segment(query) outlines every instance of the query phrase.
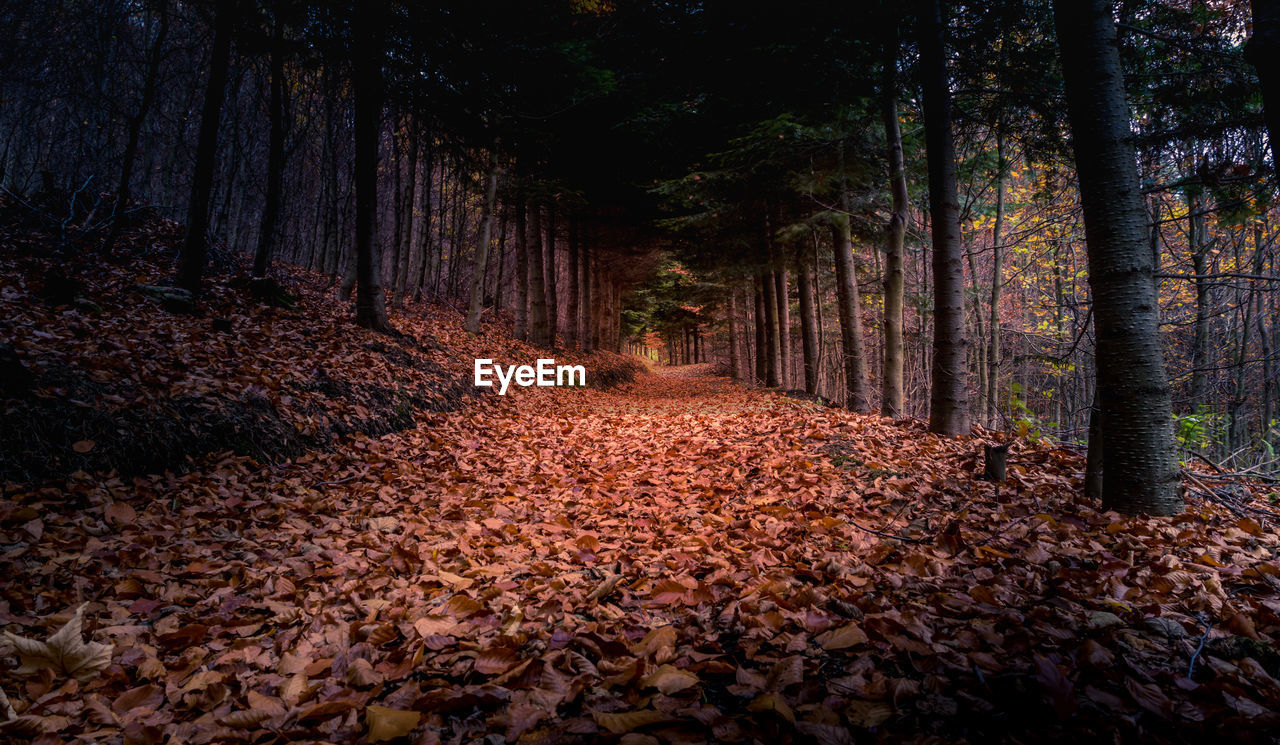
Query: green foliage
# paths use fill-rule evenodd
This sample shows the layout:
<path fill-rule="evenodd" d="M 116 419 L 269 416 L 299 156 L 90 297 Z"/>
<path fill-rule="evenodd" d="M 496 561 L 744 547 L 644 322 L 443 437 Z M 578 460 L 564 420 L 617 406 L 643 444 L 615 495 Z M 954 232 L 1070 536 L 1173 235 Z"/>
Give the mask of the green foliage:
<path fill-rule="evenodd" d="M 1047 428 L 1052 429 L 1058 425 L 1054 422 L 1042 422 L 1028 404 L 1025 398 L 1025 389 L 1022 384 L 1015 382 L 1010 385 L 1010 393 L 1009 406 L 1016 435 L 1031 442 L 1051 439 L 1042 431 Z M 1049 398 L 1053 391 L 1047 391 L 1042 394 Z"/>
<path fill-rule="evenodd" d="M 1228 419 L 1224 414 L 1215 412 L 1203 405 L 1197 407 L 1193 413 L 1182 415 L 1174 414 L 1177 436 L 1182 448 L 1189 450 L 1200 450 L 1220 441 L 1224 437 Z"/>

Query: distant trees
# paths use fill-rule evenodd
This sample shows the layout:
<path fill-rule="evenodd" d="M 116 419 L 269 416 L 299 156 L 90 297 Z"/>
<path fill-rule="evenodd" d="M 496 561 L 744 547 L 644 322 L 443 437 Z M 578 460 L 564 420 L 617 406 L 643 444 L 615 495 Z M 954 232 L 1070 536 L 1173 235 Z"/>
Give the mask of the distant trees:
<path fill-rule="evenodd" d="M 927 418 L 937 433 L 964 433 L 972 420 L 1004 437 L 1083 439 L 1096 387 L 1104 410 L 1114 406 L 1118 382 L 1094 361 L 1163 351 L 1178 445 L 1236 468 L 1278 469 L 1280 308 L 1275 283 L 1280 222 L 1275 205 L 1274 106 L 1268 53 L 1275 37 L 1275 3 L 1255 0 L 1248 49 L 1246 7 L 1117 3 L 1119 65 L 1144 71 L 1125 80 L 1132 111 L 1112 106 L 1133 133 L 1139 212 L 1128 201 L 1105 218 L 1124 220 L 1126 251 L 1139 233 L 1155 288 L 1128 310 L 1103 297 L 1114 279 L 1095 265 L 1097 180 L 1070 156 L 1062 136 L 1062 88 L 1050 2 L 939 3 L 835 5 L 762 24 L 747 6 L 670 3 L 417 6 L 332 0 L 236 0 L 64 3 L 41 0 L 5 8 L 0 28 L 13 42 L 0 49 L 0 183 L 19 196 L 41 193 L 86 223 L 50 216 L 108 247 L 127 242 L 139 208 L 188 221 L 176 282 L 198 290 L 207 265 L 264 278 L 275 264 L 299 264 L 330 281 L 356 321 L 375 330 L 391 328 L 387 310 L 421 298 L 452 305 L 475 332 L 489 321 L 512 324 L 517 336 L 543 348 L 640 350 L 671 362 L 714 361 L 751 383 L 804 390 L 858 410 Z M 1109 323 L 1150 303 L 1163 306 L 1167 322 L 1137 350 L 1114 352 Z M 1145 407 L 1151 427 L 1165 410 Z"/>

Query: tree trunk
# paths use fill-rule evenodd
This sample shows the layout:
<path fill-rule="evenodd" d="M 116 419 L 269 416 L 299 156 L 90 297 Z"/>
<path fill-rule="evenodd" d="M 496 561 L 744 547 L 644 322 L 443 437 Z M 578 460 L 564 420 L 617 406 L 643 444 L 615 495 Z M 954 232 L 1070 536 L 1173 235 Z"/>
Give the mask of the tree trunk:
<path fill-rule="evenodd" d="M 498 221 L 498 263 L 494 286 L 492 290 L 492 301 L 491 306 L 496 313 L 503 306 L 505 295 L 503 286 L 504 282 L 507 252 L 506 248 L 508 227 L 507 222 L 509 210 L 499 210 Z"/>
<path fill-rule="evenodd" d="M 1176 514 L 1182 510 L 1173 438 L 1171 398 L 1160 346 L 1158 304 L 1152 256 L 1145 239 L 1146 218 L 1141 201 L 1130 125 L 1110 0 L 1055 0 L 1054 8 L 1088 247 L 1089 281 L 1094 307 L 1100 425 L 1103 436 L 1103 506 L 1125 513 Z"/>
<path fill-rule="evenodd" d="M 957 436 L 968 431 L 967 340 L 965 336 L 964 310 L 963 253 L 959 223 L 949 79 L 945 61 L 944 28 L 941 0 L 923 0 L 920 4 L 919 39 L 929 183 L 929 197 L 932 237 L 932 267 L 934 279 L 934 332 L 929 431 Z"/>
<path fill-rule="evenodd" d="M 416 222 L 416 208 L 420 138 L 413 120 L 409 118 L 406 128 L 406 135 L 408 139 L 407 174 L 404 193 L 402 197 L 403 210 L 401 229 L 397 238 L 396 260 L 393 266 L 393 279 L 394 303 L 397 308 L 403 307 L 405 299 L 407 279 L 414 252 L 414 229 Z"/>
<path fill-rule="evenodd" d="M 1191 381 L 1189 410 L 1195 412 L 1199 406 L 1208 406 L 1209 330 L 1210 311 L 1209 304 L 1209 280 L 1204 277 L 1209 271 L 1208 263 L 1210 247 L 1206 229 L 1205 202 L 1200 191 L 1197 187 L 1194 192 L 1188 195 L 1188 243 L 1194 270 L 1195 310 L 1191 364 Z"/>
<path fill-rule="evenodd" d="M 487 184 L 481 217 L 481 231 L 476 253 L 468 317 L 467 316 L 465 329 L 473 334 L 479 333 L 481 314 L 484 300 L 483 296 L 484 282 L 487 269 L 489 246 L 491 240 L 494 205 L 496 198 L 498 174 L 496 150 L 490 153 L 489 171 L 486 180 Z"/>
<path fill-rule="evenodd" d="M 548 332 L 548 347 L 554 350 L 557 342 L 559 321 L 559 310 L 556 239 L 557 227 L 556 210 L 554 204 L 549 204 L 547 208 L 546 235 L 546 252 L 544 269 L 546 292 Z"/>
<path fill-rule="evenodd" d="M 581 225 L 579 220 L 571 218 L 568 222 L 568 273 L 566 323 L 564 330 L 565 345 L 570 349 L 577 349 L 579 336 L 579 288 L 580 258 L 580 233 Z"/>
<path fill-rule="evenodd" d="M 741 353 L 739 335 L 740 326 L 738 312 L 737 287 L 731 287 L 729 293 L 728 321 L 729 329 L 729 364 L 731 377 L 735 380 L 741 379 Z"/>
<path fill-rule="evenodd" d="M 776 268 L 774 272 L 774 297 L 777 304 L 779 365 L 779 385 L 785 389 L 789 389 L 792 375 L 791 366 L 790 327 L 788 273 L 786 263 L 770 235 L 771 250 Z"/>
<path fill-rule="evenodd" d="M 763 276 L 763 289 L 765 328 L 765 337 L 767 353 L 767 364 L 765 382 L 768 387 L 778 387 L 781 382 L 781 366 L 778 327 L 778 308 L 776 300 L 776 284 L 771 271 Z"/>
<path fill-rule="evenodd" d="M 1003 134 L 998 130 L 996 134 L 997 151 L 996 211 L 992 233 L 993 245 L 993 263 L 988 326 L 988 388 L 986 396 L 987 409 L 986 418 L 994 426 L 997 420 L 1001 355 L 1000 312 L 999 308 L 1003 278 L 1003 234 L 1005 175 L 1007 167 Z"/>
<path fill-rule="evenodd" d="M 252 273 L 254 277 L 266 277 L 277 237 L 277 226 L 281 201 L 282 173 L 284 166 L 284 116 L 283 23 L 279 17 L 280 3 L 273 3 L 273 9 L 277 17 L 273 19 L 272 45 L 270 53 L 269 136 L 266 191 Z"/>
<path fill-rule="evenodd" d="M 1093 403 L 1090 407 L 1088 421 L 1088 433 L 1086 463 L 1084 483 L 1084 492 L 1086 497 L 1098 501 L 1103 501 L 1103 480 L 1102 461 L 1103 445 L 1101 425 L 1097 399 L 1097 392 L 1095 390 Z"/>
<path fill-rule="evenodd" d="M 842 214 L 833 218 L 831 229 L 836 270 L 837 292 L 845 377 L 846 408 L 862 413 L 870 413 L 871 404 L 860 312 L 861 304 L 847 216 Z"/>
<path fill-rule="evenodd" d="M 529 297 L 528 241 L 527 214 L 526 204 L 520 202 L 513 207 L 516 217 L 516 272 L 515 276 L 516 296 L 514 318 L 514 332 L 517 340 L 528 341 Z"/>
<path fill-rule="evenodd" d="M 797 271 L 803 356 L 804 383 L 806 392 L 812 395 L 817 395 L 818 373 L 818 337 L 819 331 L 817 323 L 812 275 L 813 269 L 808 250 L 800 249 L 797 254 Z"/>
<path fill-rule="evenodd" d="M 887 44 L 884 63 L 883 122 L 885 128 L 892 200 L 890 218 L 886 228 L 886 255 L 884 281 L 883 314 L 884 337 L 881 412 L 884 416 L 896 418 L 904 416 L 903 359 L 904 240 L 908 215 L 908 196 L 900 127 L 898 119 L 896 71 L 898 46 L 895 23 L 892 44 Z"/>
<path fill-rule="evenodd" d="M 177 285 L 198 294 L 207 261 L 206 235 L 209 224 L 209 204 L 216 161 L 219 124 L 228 72 L 233 25 L 237 10 L 236 0 L 220 0 L 216 3 L 209 79 L 204 95 L 200 129 L 192 175 L 192 186 L 186 221 L 186 229 L 176 281 Z"/>
<path fill-rule="evenodd" d="M 422 186 L 419 193 L 422 215 L 419 231 L 416 260 L 411 270 L 413 286 L 413 299 L 417 300 L 421 299 L 428 274 L 429 260 L 432 247 L 431 241 L 432 217 L 431 199 L 434 178 L 433 155 L 429 146 L 431 139 L 429 132 L 423 132 L 423 140 L 428 145 L 422 167 Z"/>
<path fill-rule="evenodd" d="M 1264 112 L 1272 154 L 1274 175 L 1280 182 L 1280 72 L 1276 62 L 1280 57 L 1280 0 L 1251 0 L 1253 34 L 1245 48 L 1245 56 L 1255 67 L 1262 89 Z"/>
<path fill-rule="evenodd" d="M 1260 429 L 1263 441 L 1270 444 L 1272 437 L 1271 430 L 1274 413 L 1273 404 L 1273 389 L 1275 385 L 1273 369 L 1271 334 L 1268 328 L 1268 319 L 1269 315 L 1264 307 L 1263 293 L 1259 292 L 1255 296 L 1255 313 L 1258 319 L 1259 340 L 1263 367 L 1263 384 L 1261 394 L 1262 399 Z M 1255 223 L 1253 232 L 1254 240 L 1254 274 L 1262 276 L 1266 270 L 1262 240 L 1263 229 L 1261 223 Z M 1275 315 L 1270 313 L 1271 323 L 1275 324 Z M 1269 290 L 1266 294 L 1269 301 L 1273 295 Z"/>
<path fill-rule="evenodd" d="M 542 242 L 543 238 L 541 206 L 532 201 L 529 205 L 529 243 L 527 247 L 530 309 L 529 339 L 532 344 L 546 348 L 550 347 L 548 312 Z"/>
<path fill-rule="evenodd" d="M 592 251 L 589 242 L 582 245 L 579 283 L 581 295 L 579 303 L 579 327 L 580 345 L 583 352 L 590 353 L 596 348 L 592 334 L 590 321 L 591 315 L 591 308 L 594 301 L 594 284 L 592 280 Z"/>
<path fill-rule="evenodd" d="M 102 248 L 103 253 L 109 253 L 122 232 L 127 221 L 128 203 L 131 198 L 131 186 L 134 160 L 136 159 L 142 127 L 154 99 L 157 85 L 160 64 L 163 58 L 163 47 L 166 40 L 170 24 L 169 1 L 165 0 L 160 3 L 157 33 L 149 54 L 143 88 L 138 110 L 129 121 L 129 132 L 117 188 L 112 224 Z"/>
<path fill-rule="evenodd" d="M 364 8 L 354 13 L 353 30 L 352 89 L 354 93 L 356 220 L 356 265 L 357 283 L 356 324 L 377 331 L 391 331 L 383 291 L 377 231 L 378 202 L 377 187 L 380 130 L 383 99 L 382 84 L 382 47 L 377 15 L 372 9 Z"/>
<path fill-rule="evenodd" d="M 764 384 L 768 376 L 769 365 L 768 358 L 767 315 L 765 309 L 764 282 L 764 275 L 758 274 L 755 278 L 754 299 L 755 352 L 755 385 Z"/>

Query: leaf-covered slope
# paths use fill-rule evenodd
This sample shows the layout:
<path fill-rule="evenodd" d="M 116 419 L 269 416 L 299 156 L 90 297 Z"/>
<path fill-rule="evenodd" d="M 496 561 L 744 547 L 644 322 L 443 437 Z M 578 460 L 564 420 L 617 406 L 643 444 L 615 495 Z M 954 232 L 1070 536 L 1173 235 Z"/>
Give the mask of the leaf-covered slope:
<path fill-rule="evenodd" d="M 286 292 L 272 294 L 274 305 L 254 298 L 254 284 L 244 275 L 222 270 L 210 277 L 195 313 L 179 312 L 161 288 L 172 277 L 182 229 L 170 221 L 148 219 L 130 229 L 108 257 L 90 240 L 58 252 L 56 238 L 25 219 L 24 208 L 0 198 L 0 408 L 6 425 L 0 429 L 0 481 L 29 482 L 66 476 L 78 470 L 93 472 L 113 470 L 126 476 L 185 469 L 192 459 L 227 450 L 271 463 L 337 444 L 352 433 L 376 435 L 413 426 L 416 412 L 451 409 L 473 393 L 470 364 L 476 356 L 532 362 L 538 351 L 510 340 L 499 323 L 486 324 L 483 339 L 462 333 L 457 312 L 448 306 L 416 304 L 391 314 L 399 335 L 380 335 L 356 328 L 350 321 L 350 308 L 320 276 L 285 267 L 277 270 Z M 595 367 L 619 367 L 617 358 L 599 354 L 587 363 Z"/>

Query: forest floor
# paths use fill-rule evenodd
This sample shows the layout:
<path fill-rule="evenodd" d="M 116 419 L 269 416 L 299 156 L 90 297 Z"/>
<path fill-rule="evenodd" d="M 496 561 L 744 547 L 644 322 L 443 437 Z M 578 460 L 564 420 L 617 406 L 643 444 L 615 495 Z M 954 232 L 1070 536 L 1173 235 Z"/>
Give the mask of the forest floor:
<path fill-rule="evenodd" d="M 506 395 L 446 396 L 449 406 L 409 406 L 405 426 L 338 430 L 273 460 L 251 453 L 187 453 L 182 468 L 128 477 L 81 467 L 64 476 L 5 482 L 0 508 L 0 607 L 3 707 L 0 740 L 46 743 L 364 742 L 1014 742 L 1059 741 L 1198 742 L 1227 733 L 1240 742 L 1273 742 L 1280 720 L 1280 545 L 1271 494 L 1242 485 L 1175 518 L 1126 518 L 1081 497 L 1079 454 L 1047 443 L 1017 442 L 1004 484 L 979 480 L 982 437 L 941 438 L 913 422 L 864 416 L 734 384 L 700 367 L 658 371 L 611 389 L 523 389 Z M 476 356 L 528 361 L 538 355 L 491 325 L 481 340 L 463 333 L 455 311 L 417 305 L 392 317 L 405 336 L 390 340 L 352 328 L 321 288 L 296 279 L 299 312 L 247 306 L 229 283 L 215 283 L 211 303 L 240 330 L 227 338 L 206 316 L 174 315 L 134 300 L 112 306 L 109 282 L 159 281 L 164 261 L 143 272 L 135 261 L 84 283 L 91 303 L 33 304 L 47 260 L 28 255 L 23 275 L 5 274 L 0 300 L 31 317 L 10 327 L 18 359 L 39 372 L 29 397 L 60 399 L 67 390 L 46 382 L 47 372 L 70 366 L 92 376 L 115 349 L 155 336 L 179 347 L 137 375 L 128 364 L 108 366 L 95 380 L 140 397 L 125 410 L 184 396 L 233 402 L 238 378 L 222 378 L 226 364 L 257 381 L 274 414 L 301 432 L 323 410 L 333 422 L 370 411 L 356 391 L 394 387 L 397 374 L 428 390 L 452 391 Z M 315 373 L 297 360 L 329 364 L 348 386 L 307 389 Z M 111 444 L 98 441 L 62 443 L 67 461 Z M 416 355 L 403 372 L 383 362 L 393 345 Z M 317 409 L 297 409 L 291 391 L 312 391 Z M 73 628 L 43 646 L 21 639 L 43 640 L 70 620 Z M 10 414 L 31 404 L 8 397 Z"/>

